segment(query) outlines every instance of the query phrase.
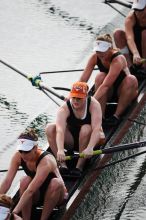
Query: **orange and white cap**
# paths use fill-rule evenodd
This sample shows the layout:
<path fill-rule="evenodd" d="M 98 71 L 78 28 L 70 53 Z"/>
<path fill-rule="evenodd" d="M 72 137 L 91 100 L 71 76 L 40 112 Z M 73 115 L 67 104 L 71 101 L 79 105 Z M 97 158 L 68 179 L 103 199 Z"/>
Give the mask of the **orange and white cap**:
<path fill-rule="evenodd" d="M 72 88 L 70 92 L 70 97 L 83 98 L 87 97 L 88 93 L 88 88 L 89 88 L 86 82 L 75 82 L 72 86 Z"/>

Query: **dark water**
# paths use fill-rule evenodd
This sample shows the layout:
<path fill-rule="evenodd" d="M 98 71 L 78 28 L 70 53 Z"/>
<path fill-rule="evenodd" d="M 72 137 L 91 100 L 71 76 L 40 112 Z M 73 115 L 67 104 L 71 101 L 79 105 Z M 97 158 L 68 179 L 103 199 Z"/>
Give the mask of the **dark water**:
<path fill-rule="evenodd" d="M 101 176 L 97 179 L 90 191 L 86 196 L 84 200 L 76 211 L 76 212 L 72 219 L 83 219 L 90 220 L 88 219 L 109 220 L 132 220 L 138 220 L 145 219 L 146 213 L 146 194 L 145 190 L 146 184 L 146 153 L 128 160 L 109 167 L 104 169 Z M 125 143 L 129 143 L 137 141 L 142 141 L 146 139 L 146 130 L 145 126 L 134 123 L 127 134 L 124 138 L 122 142 Z M 138 150 L 133 150 L 120 153 L 116 153 L 113 156 L 112 161 L 116 161 L 123 158 L 134 154 L 140 152 L 145 151 L 145 148 Z M 139 122 L 144 122 L 146 117 L 146 106 L 141 113 L 138 119 Z"/>
<path fill-rule="evenodd" d="M 41 72 L 46 71 L 58 70 L 81 69 L 85 66 L 86 62 L 92 51 L 94 38 L 98 32 L 109 32 L 116 27 L 123 25 L 123 17 L 111 8 L 100 1 L 93 0 L 89 1 L 77 0 L 72 0 L 68 1 L 64 0 L 20 0 L 1 0 L 0 3 L 0 58 L 21 71 L 26 74 L 36 75 Z M 54 121 L 58 106 L 40 91 L 32 86 L 29 81 L 14 71 L 0 63 L 0 135 L 1 139 L 0 156 L 0 169 L 7 169 L 9 164 L 10 159 L 15 149 L 15 141 L 17 137 L 28 125 L 37 128 L 39 135 L 39 141 L 42 147 L 47 145 L 46 139 L 44 135 L 44 128 L 47 123 Z M 128 161 L 123 165 L 115 166 L 104 171 L 104 175 L 95 184 L 75 214 L 73 219 L 143 219 L 145 214 L 145 176 L 143 172 L 145 164 L 145 159 L 144 155 L 132 161 Z M 71 73 L 62 73 L 43 75 L 42 79 L 44 83 L 51 87 L 53 86 L 70 87 L 72 83 L 77 80 L 81 72 L 73 72 Z M 130 142 L 144 139 L 146 135 L 145 128 L 136 124 L 123 142 Z M 144 110 L 139 120 L 144 120 L 145 116 Z M 60 105 L 63 102 L 52 96 Z M 0 181 L 5 173 L 0 172 Z M 115 5 L 120 11 L 122 6 Z M 137 189 L 134 185 L 139 181 Z M 90 85 L 94 75 L 89 83 Z M 132 138 L 135 131 L 134 139 Z M 61 90 L 58 94 L 62 94 Z M 16 181 L 19 179 L 20 173 Z M 125 8 L 123 13 L 126 13 Z"/>

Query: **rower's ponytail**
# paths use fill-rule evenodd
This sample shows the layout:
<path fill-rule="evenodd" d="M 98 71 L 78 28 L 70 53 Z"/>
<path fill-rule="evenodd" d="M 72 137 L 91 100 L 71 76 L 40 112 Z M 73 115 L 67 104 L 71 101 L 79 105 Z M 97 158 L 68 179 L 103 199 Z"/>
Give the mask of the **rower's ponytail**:
<path fill-rule="evenodd" d="M 38 141 L 38 136 L 35 131 L 35 130 L 31 128 L 27 128 L 25 132 L 21 133 L 19 137 L 17 138 L 20 139 L 27 139 L 35 141 Z"/>
<path fill-rule="evenodd" d="M 101 35 L 97 36 L 96 40 L 100 40 L 105 41 L 111 43 L 112 43 L 112 38 L 110 34 L 103 34 L 105 35 Z"/>

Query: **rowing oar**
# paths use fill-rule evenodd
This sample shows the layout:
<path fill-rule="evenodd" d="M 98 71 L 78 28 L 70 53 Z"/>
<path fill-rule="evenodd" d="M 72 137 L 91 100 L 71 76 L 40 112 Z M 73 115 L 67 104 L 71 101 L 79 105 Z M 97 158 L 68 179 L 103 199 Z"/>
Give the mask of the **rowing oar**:
<path fill-rule="evenodd" d="M 120 14 L 125 18 L 127 16 L 124 14 L 110 3 L 109 2 L 111 1 L 105 1 L 106 4 L 116 11 Z"/>
<path fill-rule="evenodd" d="M 4 170 L 0 170 L 0 172 L 7 172 L 9 170 L 7 169 L 2 169 Z M 20 168 L 16 171 L 21 171 L 25 169 L 22 168 Z"/>
<path fill-rule="evenodd" d="M 68 70 L 54 71 L 48 71 L 38 73 L 40 74 L 48 74 L 59 73 L 63 73 L 74 72 L 78 72 L 79 71 L 80 72 L 85 70 L 83 69 L 74 69 L 72 70 Z M 100 68 L 95 68 L 92 70 L 97 70 Z"/>
<path fill-rule="evenodd" d="M 132 4 L 130 3 L 125 2 L 118 0 L 105 0 L 105 3 L 108 3 L 106 4 L 111 3 L 115 3 L 119 4 L 128 8 L 131 8 L 132 6 Z"/>
<path fill-rule="evenodd" d="M 125 144 L 114 146 L 106 149 L 102 149 L 93 151 L 93 154 L 91 156 L 103 154 L 109 154 L 121 151 L 128 150 L 136 148 L 145 147 L 146 145 L 146 141 L 140 141 L 142 142 L 137 142 L 133 143 Z M 75 158 L 84 158 L 87 156 L 83 153 L 81 153 L 74 155 L 66 156 L 66 160 L 71 160 Z"/>
<path fill-rule="evenodd" d="M 142 64 L 146 62 L 146 58 L 142 58 L 141 61 Z"/>
<path fill-rule="evenodd" d="M 65 97 L 63 95 L 59 95 L 55 90 L 55 89 L 48 87 L 42 83 L 41 78 L 40 76 L 37 76 L 33 78 L 32 76 L 28 75 L 25 74 L 14 67 L 10 65 L 2 60 L 0 60 L 1 63 L 13 70 L 29 80 L 30 82 L 31 80 L 32 85 L 42 90 L 45 90 L 49 92 L 58 98 L 62 100 L 65 100 Z"/>

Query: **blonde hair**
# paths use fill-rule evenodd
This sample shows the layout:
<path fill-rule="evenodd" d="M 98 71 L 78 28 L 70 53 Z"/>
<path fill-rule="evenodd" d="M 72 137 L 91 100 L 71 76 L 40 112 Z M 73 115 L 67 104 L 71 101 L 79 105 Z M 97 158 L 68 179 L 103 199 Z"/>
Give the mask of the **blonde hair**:
<path fill-rule="evenodd" d="M 113 44 L 111 35 L 109 34 L 103 34 L 105 35 L 100 35 L 96 37 L 96 40 L 100 40 L 108 42 L 112 44 Z"/>

